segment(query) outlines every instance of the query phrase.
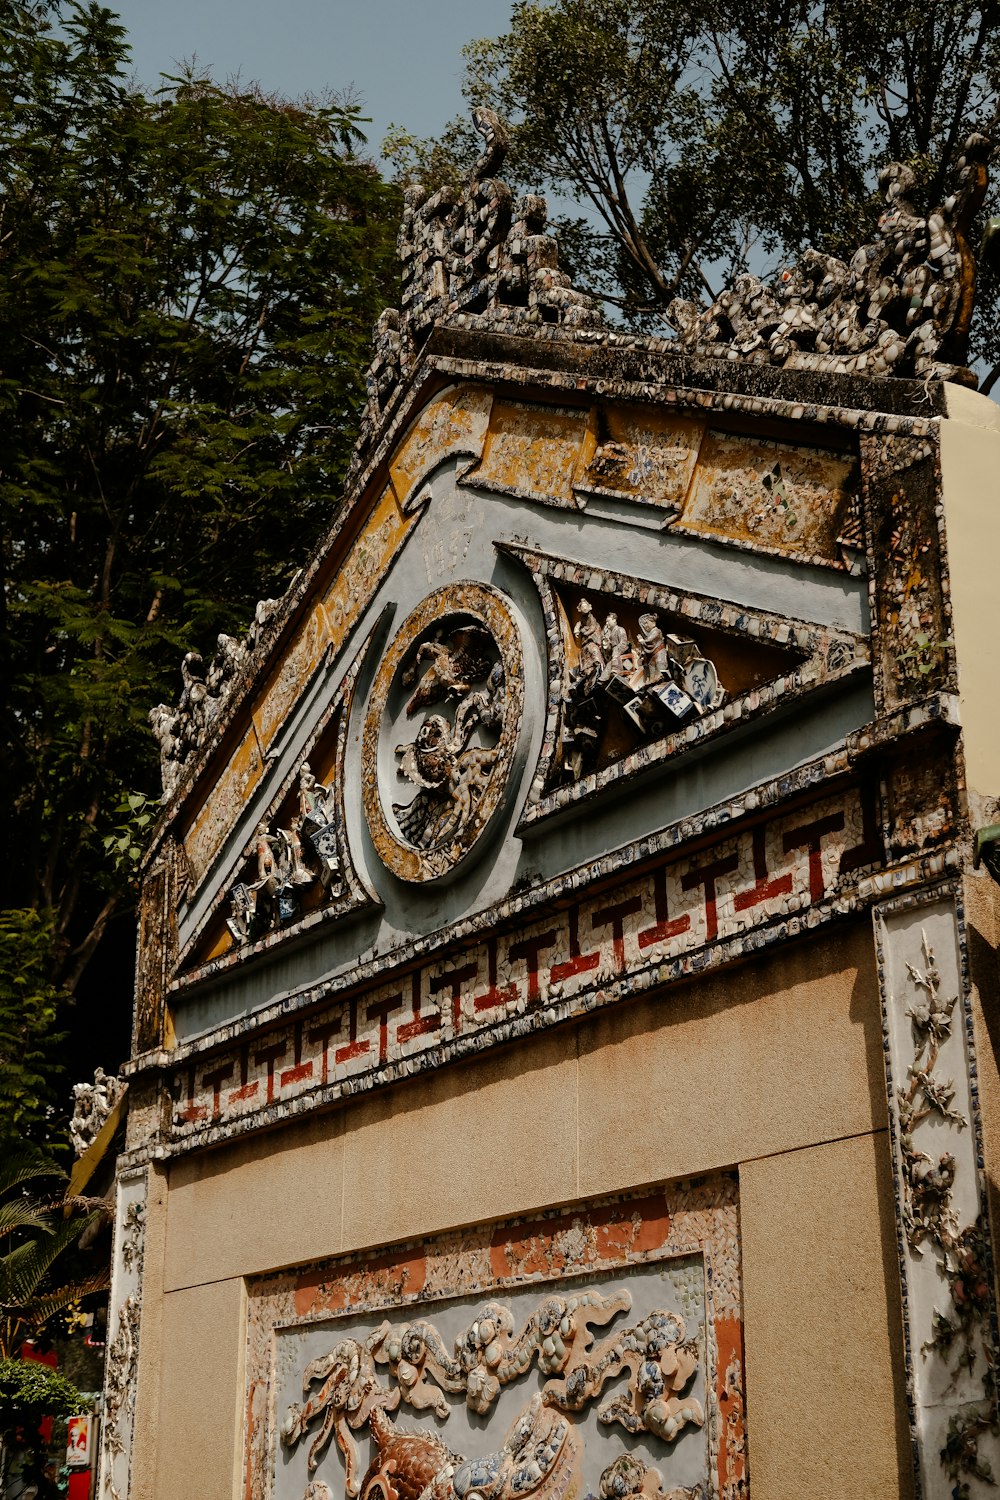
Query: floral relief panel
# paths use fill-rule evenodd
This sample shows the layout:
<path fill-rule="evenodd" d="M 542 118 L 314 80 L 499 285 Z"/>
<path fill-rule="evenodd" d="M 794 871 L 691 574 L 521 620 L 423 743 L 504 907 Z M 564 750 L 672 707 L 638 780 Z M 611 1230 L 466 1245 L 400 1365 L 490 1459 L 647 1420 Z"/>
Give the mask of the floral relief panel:
<path fill-rule="evenodd" d="M 369 1253 L 257 1279 L 250 1284 L 245 1494 L 265 1500 L 528 1500 L 626 1500 L 632 1495 L 672 1500 L 736 1500 L 748 1494 L 744 1418 L 741 1292 L 736 1179 L 727 1175 L 493 1227 L 488 1225 L 374 1255 Z"/>

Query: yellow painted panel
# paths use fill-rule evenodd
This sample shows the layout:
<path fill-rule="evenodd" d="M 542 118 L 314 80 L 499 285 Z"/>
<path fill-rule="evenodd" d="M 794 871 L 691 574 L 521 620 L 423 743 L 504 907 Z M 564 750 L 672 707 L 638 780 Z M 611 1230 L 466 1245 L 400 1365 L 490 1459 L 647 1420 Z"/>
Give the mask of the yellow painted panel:
<path fill-rule="evenodd" d="M 325 611 L 321 603 L 316 603 L 303 621 L 283 656 L 269 676 L 265 686 L 254 707 L 253 718 L 261 746 L 266 753 L 322 657 L 330 638 L 330 631 Z"/>
<path fill-rule="evenodd" d="M 335 648 L 339 648 L 375 593 L 393 553 L 401 538 L 417 519 L 416 515 L 408 517 L 400 513 L 392 489 L 388 487 L 334 578 L 323 601 L 329 630 L 329 638 Z"/>
<path fill-rule="evenodd" d="M 581 466 L 589 461 L 596 445 L 589 412 L 496 400 L 494 404 L 481 462 L 462 478 L 472 485 L 550 504 L 577 508 L 573 480 Z"/>
<path fill-rule="evenodd" d="M 492 397 L 487 391 L 472 387 L 459 387 L 443 393 L 422 411 L 397 448 L 390 462 L 390 476 L 400 506 L 405 508 L 428 473 L 447 457 L 460 452 L 480 456 L 488 427 Z"/>
<path fill-rule="evenodd" d="M 704 441 L 691 492 L 681 517 L 682 527 L 717 537 L 753 543 L 791 555 L 839 561 L 837 538 L 846 518 L 847 500 L 853 488 L 856 465 L 851 456 L 817 448 L 798 447 L 744 435 L 709 431 Z"/>
<path fill-rule="evenodd" d="M 678 509 L 683 505 L 693 474 L 706 423 L 649 407 L 613 406 L 601 410 L 602 437 L 578 482 L 578 488 L 628 499 L 669 509 Z"/>
<path fill-rule="evenodd" d="M 263 757 L 328 647 L 339 648 L 373 596 L 398 542 L 418 517 L 401 515 L 391 488 L 387 487 L 363 531 L 358 536 L 322 601 L 315 602 L 251 708 L 253 723 L 192 823 L 184 842 L 195 883 L 200 881 L 263 774 Z"/>
<path fill-rule="evenodd" d="M 199 882 L 263 774 L 263 762 L 255 731 L 252 724 L 229 763 L 223 770 L 185 837 L 184 844 L 195 884 Z"/>

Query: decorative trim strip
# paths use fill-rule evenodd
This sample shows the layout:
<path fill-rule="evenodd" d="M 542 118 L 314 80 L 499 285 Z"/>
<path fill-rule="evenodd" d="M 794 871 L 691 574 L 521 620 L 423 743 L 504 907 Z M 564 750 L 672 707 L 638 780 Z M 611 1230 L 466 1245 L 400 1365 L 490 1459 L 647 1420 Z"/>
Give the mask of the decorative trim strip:
<path fill-rule="evenodd" d="M 112 1263 L 112 1284 L 108 1313 L 108 1336 L 104 1389 L 105 1397 L 98 1490 L 99 1500 L 129 1500 L 138 1366 L 148 1188 L 150 1167 L 120 1173 L 118 1180 Z"/>
<path fill-rule="evenodd" d="M 983 1168 L 981 1128 L 963 910 L 957 885 L 901 896 L 873 912 L 883 1009 L 884 1049 L 894 1172 L 909 1407 L 918 1500 L 985 1500 L 1000 1474 L 1000 1435 L 994 1365 L 998 1341 L 992 1253 Z"/>
<path fill-rule="evenodd" d="M 599 890 L 581 894 L 507 930 L 489 928 L 475 940 L 403 975 L 398 971 L 374 987 L 356 990 L 262 1035 L 237 1037 L 225 1049 L 196 1051 L 173 1075 L 172 1145 L 206 1144 L 237 1129 L 272 1122 L 320 1102 L 325 1103 L 591 1011 L 794 935 L 848 909 L 860 874 L 883 863 L 874 792 L 853 786 L 763 822 L 729 831 L 712 846 Z"/>

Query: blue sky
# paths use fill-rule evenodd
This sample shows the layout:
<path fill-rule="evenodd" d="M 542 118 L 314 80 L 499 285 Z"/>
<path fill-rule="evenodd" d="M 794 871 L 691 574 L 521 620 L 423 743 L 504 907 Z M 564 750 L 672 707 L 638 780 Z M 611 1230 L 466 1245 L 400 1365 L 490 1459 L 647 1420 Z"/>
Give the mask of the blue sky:
<path fill-rule="evenodd" d="M 421 136 L 434 136 L 461 108 L 462 44 L 477 37 L 498 35 L 509 23 L 511 0 L 464 0 L 461 5 L 435 0 L 245 0 L 106 0 L 128 29 L 136 75 L 143 86 L 154 87 L 161 72 L 174 72 L 178 63 L 194 57 L 222 81 L 234 75 L 289 96 L 355 87 L 373 121 L 365 130 L 375 154 L 389 123 L 401 124 Z"/>

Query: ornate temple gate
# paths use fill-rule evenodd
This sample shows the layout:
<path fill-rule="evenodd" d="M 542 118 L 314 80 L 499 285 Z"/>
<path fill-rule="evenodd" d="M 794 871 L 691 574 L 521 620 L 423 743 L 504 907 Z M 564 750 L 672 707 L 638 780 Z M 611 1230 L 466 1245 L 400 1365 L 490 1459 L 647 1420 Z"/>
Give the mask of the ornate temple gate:
<path fill-rule="evenodd" d="M 974 830 L 995 823 L 1000 771 L 990 637 L 1000 417 L 943 359 L 954 314 L 930 297 L 919 340 L 878 341 L 872 380 L 857 349 L 823 357 L 802 331 L 833 293 L 805 295 L 748 341 L 734 300 L 669 344 L 610 331 L 560 272 L 538 198 L 515 204 L 497 177 L 503 133 L 486 119 L 487 150 L 464 199 L 410 195 L 403 235 L 404 307 L 379 326 L 365 432 L 335 529 L 283 601 L 262 603 L 247 643 L 223 639 L 210 666 L 189 658 L 180 707 L 156 710 L 167 802 L 145 868 L 127 1150 L 121 1158 L 101 1496 L 251 1500 L 702 1497 L 985 1496 L 1000 1465 L 992 1368 L 997 1314 L 989 1208 L 998 1136 L 994 885 L 971 858 Z"/>

